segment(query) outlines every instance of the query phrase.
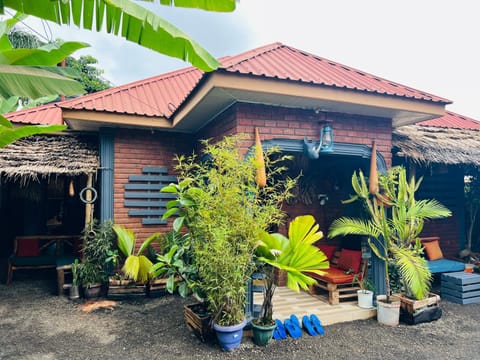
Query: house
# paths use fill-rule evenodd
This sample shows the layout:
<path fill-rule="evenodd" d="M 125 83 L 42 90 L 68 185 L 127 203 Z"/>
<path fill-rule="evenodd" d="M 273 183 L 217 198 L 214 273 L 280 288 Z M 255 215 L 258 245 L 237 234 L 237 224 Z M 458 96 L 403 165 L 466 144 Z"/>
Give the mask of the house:
<path fill-rule="evenodd" d="M 367 174 L 373 139 L 377 145 L 377 165 L 381 172 L 392 165 L 392 133 L 401 127 L 442 117 L 449 100 L 387 80 L 280 43 L 273 43 L 238 55 L 222 58 L 220 68 L 210 74 L 190 67 L 70 100 L 9 114 L 9 120 L 18 123 L 66 123 L 71 134 L 97 137 L 100 163 L 96 169 L 94 186 L 100 195 L 95 205 L 95 214 L 100 220 L 111 219 L 134 230 L 142 239 L 154 232 L 168 230 L 170 226 L 161 220 L 168 198 L 158 191 L 163 185 L 175 180 L 174 155 L 189 153 L 198 148 L 199 140 L 207 138 L 217 139 L 227 135 L 240 133 L 248 135 L 241 150 L 246 154 L 254 143 L 254 129 L 259 128 L 264 147 L 276 146 L 295 156 L 290 169 L 293 174 L 303 173 L 295 200 L 284 206 L 290 217 L 306 213 L 313 213 L 325 233 L 333 219 L 354 210 L 342 205 L 340 201 L 348 197 L 352 171 L 362 168 Z M 320 151 L 316 159 L 305 155 L 305 148 L 319 143 L 322 132 L 328 128 L 333 130 L 334 147 L 332 151 Z M 381 264 L 374 261 L 373 270 L 378 283 L 383 275 Z M 346 246 L 360 247 L 358 239 L 344 239 Z M 10 206 L 2 202 L 2 208 Z"/>

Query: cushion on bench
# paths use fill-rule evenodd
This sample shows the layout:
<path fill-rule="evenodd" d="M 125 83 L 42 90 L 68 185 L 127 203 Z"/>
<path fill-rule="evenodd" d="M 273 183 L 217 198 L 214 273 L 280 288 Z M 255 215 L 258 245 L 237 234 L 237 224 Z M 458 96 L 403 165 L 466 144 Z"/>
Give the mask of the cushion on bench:
<path fill-rule="evenodd" d="M 335 267 L 331 266 L 327 271 L 329 271 L 324 275 L 313 275 L 314 278 L 320 280 L 327 282 L 336 284 L 340 284 L 353 283 L 355 276 L 361 278 L 361 275 L 355 274 L 347 274 L 346 275 L 345 270 Z"/>
<path fill-rule="evenodd" d="M 78 259 L 80 262 L 80 258 L 79 256 L 69 255 L 64 255 L 56 258 L 56 266 L 59 267 L 67 265 L 70 265 L 76 261 L 74 260 Z"/>
<path fill-rule="evenodd" d="M 10 259 L 10 263 L 15 266 L 41 266 L 50 265 L 55 268 L 56 261 L 56 257 L 53 255 L 41 255 L 39 256 L 12 256 Z"/>
<path fill-rule="evenodd" d="M 324 253 L 328 260 L 329 261 L 331 261 L 336 250 L 336 246 L 334 245 L 317 243 L 316 246 Z"/>
<path fill-rule="evenodd" d="M 445 259 L 439 259 L 437 260 L 433 260 L 431 261 L 427 260 L 427 265 L 431 273 L 436 273 L 453 272 L 464 271 L 466 265 L 462 262 L 453 260 Z"/>

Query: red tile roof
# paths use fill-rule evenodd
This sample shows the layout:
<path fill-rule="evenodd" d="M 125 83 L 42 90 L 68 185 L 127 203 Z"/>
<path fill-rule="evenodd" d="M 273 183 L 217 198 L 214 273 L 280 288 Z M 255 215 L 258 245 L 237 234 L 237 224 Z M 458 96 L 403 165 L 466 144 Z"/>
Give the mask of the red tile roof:
<path fill-rule="evenodd" d="M 6 116 L 10 121 L 15 123 L 34 124 L 42 124 L 40 125 L 49 124 L 53 125 L 58 124 L 63 124 L 62 111 L 54 102 L 49 104 L 43 105 L 28 109 L 18 111 L 7 114 Z"/>
<path fill-rule="evenodd" d="M 243 75 L 294 81 L 318 85 L 413 99 L 438 103 L 450 103 L 449 100 L 377 77 L 355 69 L 279 43 L 275 43 L 245 52 L 235 56 L 228 56 L 220 59 L 222 66 L 216 71 L 221 71 Z M 169 118 L 174 112 L 185 100 L 202 78 L 205 73 L 195 68 L 189 67 L 181 70 L 171 72 L 59 103 L 56 105 L 64 109 L 102 111 L 114 113 Z M 14 118 L 18 122 L 33 122 L 29 116 Z M 8 117 L 13 120 L 10 114 Z"/>
<path fill-rule="evenodd" d="M 59 103 L 59 106 L 65 109 L 69 109 L 103 111 L 117 113 L 155 117 L 169 117 L 184 100 L 200 80 L 203 74 L 200 70 L 192 67 L 175 71 L 124 85 Z"/>
<path fill-rule="evenodd" d="M 469 129 L 480 130 L 480 121 L 475 120 L 471 118 L 454 113 L 447 110 L 445 115 L 441 117 L 417 123 L 416 125 L 424 126 L 439 127 L 448 128 L 465 129 Z"/>
<path fill-rule="evenodd" d="M 222 60 L 222 66 L 226 71 L 242 74 L 248 74 L 270 78 L 298 81 L 307 83 L 368 92 L 416 99 L 435 102 L 448 103 L 452 101 L 405 86 L 335 62 L 280 43 L 275 43 Z"/>

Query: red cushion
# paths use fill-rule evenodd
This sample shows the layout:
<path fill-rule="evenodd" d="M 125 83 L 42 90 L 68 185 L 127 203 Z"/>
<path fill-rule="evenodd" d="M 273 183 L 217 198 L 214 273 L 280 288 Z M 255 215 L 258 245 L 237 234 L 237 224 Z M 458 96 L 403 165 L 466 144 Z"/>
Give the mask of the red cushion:
<path fill-rule="evenodd" d="M 335 245 L 323 244 L 316 244 L 316 245 L 325 255 L 330 262 L 332 258 L 336 249 L 336 247 Z"/>
<path fill-rule="evenodd" d="M 17 238 L 17 256 L 38 256 L 39 254 L 39 248 L 38 239 L 34 239 L 30 238 L 24 239 L 19 238 L 18 240 Z"/>
<path fill-rule="evenodd" d="M 338 268 L 345 270 L 353 269 L 354 273 L 358 273 L 359 269 L 360 269 L 361 259 L 361 251 L 352 250 L 346 249 L 341 249 L 340 258 L 339 256 L 338 262 L 337 264 Z"/>
<path fill-rule="evenodd" d="M 353 283 L 354 278 L 356 274 L 347 274 L 346 275 L 345 270 L 337 268 L 338 267 L 330 267 L 325 275 L 314 275 L 316 274 L 311 275 L 313 278 L 325 281 L 325 282 L 337 284 L 348 284 Z"/>

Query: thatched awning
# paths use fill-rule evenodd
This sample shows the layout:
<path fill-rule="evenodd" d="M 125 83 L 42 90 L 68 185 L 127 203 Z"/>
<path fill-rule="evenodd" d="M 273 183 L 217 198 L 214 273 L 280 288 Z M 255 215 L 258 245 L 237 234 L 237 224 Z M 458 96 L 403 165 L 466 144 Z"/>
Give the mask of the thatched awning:
<path fill-rule="evenodd" d="M 96 172 L 100 165 L 98 152 L 97 139 L 85 136 L 67 135 L 37 135 L 16 141 L 4 148 L 0 148 L 0 174 L 10 179 L 19 180 L 24 183 L 30 180 L 56 175 L 65 175 L 74 176 Z"/>
<path fill-rule="evenodd" d="M 416 162 L 425 164 L 432 163 L 436 163 L 480 166 L 480 131 L 471 129 L 462 129 L 426 126 L 411 125 L 394 129 L 393 135 L 393 144 L 395 155 L 403 157 L 407 157 Z"/>

